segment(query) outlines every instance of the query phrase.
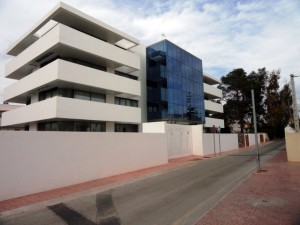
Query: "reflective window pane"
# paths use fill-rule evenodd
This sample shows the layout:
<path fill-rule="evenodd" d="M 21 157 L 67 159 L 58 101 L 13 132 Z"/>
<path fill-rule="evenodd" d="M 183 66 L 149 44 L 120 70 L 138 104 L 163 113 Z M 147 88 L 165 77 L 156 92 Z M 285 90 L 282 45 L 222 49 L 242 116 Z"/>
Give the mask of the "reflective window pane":
<path fill-rule="evenodd" d="M 90 94 L 91 93 L 77 90 L 75 90 L 74 94 L 74 98 L 77 99 L 86 100 L 90 100 Z"/>
<path fill-rule="evenodd" d="M 105 102 L 106 101 L 105 96 L 106 95 L 101 94 L 91 93 L 91 101 L 101 102 Z"/>

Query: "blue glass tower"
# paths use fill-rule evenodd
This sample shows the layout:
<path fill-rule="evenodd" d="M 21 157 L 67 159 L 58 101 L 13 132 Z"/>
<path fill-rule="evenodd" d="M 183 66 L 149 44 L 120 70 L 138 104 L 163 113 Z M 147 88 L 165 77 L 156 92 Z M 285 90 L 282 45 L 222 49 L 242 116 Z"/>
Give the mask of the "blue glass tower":
<path fill-rule="evenodd" d="M 147 107 L 148 121 L 163 121 L 178 122 L 190 124 L 195 124 L 204 123 L 205 114 L 204 101 L 203 81 L 202 60 L 196 57 L 166 39 L 147 47 Z"/>

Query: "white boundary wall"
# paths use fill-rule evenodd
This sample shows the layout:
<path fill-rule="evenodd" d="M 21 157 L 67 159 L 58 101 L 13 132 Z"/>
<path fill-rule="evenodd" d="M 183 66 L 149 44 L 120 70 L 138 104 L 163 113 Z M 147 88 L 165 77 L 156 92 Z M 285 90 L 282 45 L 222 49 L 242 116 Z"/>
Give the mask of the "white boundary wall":
<path fill-rule="evenodd" d="M 191 126 L 182 125 L 174 124 L 169 124 L 165 122 L 154 122 L 150 123 L 144 123 L 143 126 L 143 133 L 165 133 L 167 138 L 168 154 L 169 159 L 177 158 L 186 156 L 193 155 L 193 141 L 192 130 Z"/>
<path fill-rule="evenodd" d="M 215 135 L 215 141 L 212 133 L 203 133 L 203 156 L 210 155 L 214 154 L 214 150 L 218 155 L 220 152 L 220 147 L 219 143 L 221 143 L 221 152 L 224 152 L 236 149 L 239 147 L 238 144 L 238 135 L 236 134 L 220 134 L 220 142 L 219 139 L 219 135 L 217 132 Z M 214 148 L 214 142 L 215 144 L 215 151 Z"/>
<path fill-rule="evenodd" d="M 213 134 L 207 133 L 203 133 L 203 125 L 193 125 L 189 126 L 187 125 L 169 124 L 165 122 L 155 122 L 151 123 L 143 123 L 143 133 L 166 133 L 168 146 L 168 155 L 169 159 L 177 158 L 185 156 L 193 155 L 204 156 L 214 154 L 214 149 Z M 221 151 L 224 152 L 239 148 L 238 147 L 238 134 L 221 134 L 220 138 L 221 142 Z M 216 153 L 219 153 L 219 134 L 215 134 L 215 145 Z"/>
<path fill-rule="evenodd" d="M 248 133 L 250 134 L 246 134 L 249 136 L 249 146 L 257 144 L 255 142 L 255 134 L 253 133 Z M 264 142 L 268 141 L 266 140 L 267 138 L 267 134 L 265 133 L 258 133 L 257 135 L 258 139 L 258 143 L 261 143 L 260 137 L 262 134 L 263 138 L 263 142 Z M 246 135 L 244 135 L 244 136 L 246 139 Z"/>
<path fill-rule="evenodd" d="M 30 194 L 49 190 L 119 174 L 168 163 L 167 145 L 166 136 L 162 134 L 122 133 L 92 133 L 70 132 L 48 132 L 0 131 L 0 201 Z"/>
<path fill-rule="evenodd" d="M 191 127 L 183 125 L 171 124 L 166 124 L 166 133 L 167 137 L 168 153 L 169 159 L 170 159 L 192 155 L 193 155 L 193 146 L 192 131 Z"/>

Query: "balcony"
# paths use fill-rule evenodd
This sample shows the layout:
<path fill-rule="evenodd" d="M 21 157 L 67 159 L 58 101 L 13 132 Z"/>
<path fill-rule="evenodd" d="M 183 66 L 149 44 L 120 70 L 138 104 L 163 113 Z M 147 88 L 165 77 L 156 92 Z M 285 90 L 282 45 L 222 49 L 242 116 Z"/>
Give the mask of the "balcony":
<path fill-rule="evenodd" d="M 141 95 L 141 88 L 140 81 L 130 79 L 115 75 L 110 73 L 73 63 L 58 59 L 44 67 L 36 71 L 13 84 L 4 89 L 4 101 L 8 101 L 22 103 L 26 103 L 26 97 L 32 93 L 37 92 L 54 87 L 75 87 L 81 90 L 91 91 L 105 93 L 121 97 L 136 97 Z"/>
<path fill-rule="evenodd" d="M 56 26 L 9 62 L 6 66 L 5 77 L 15 79 L 20 79 L 31 73 L 35 69 L 39 68 L 40 64 L 40 60 L 50 54 L 56 54 L 64 57 L 65 58 L 75 58 L 115 69 L 119 69 L 120 71 L 129 72 L 135 71 L 140 69 L 140 59 L 138 55 L 120 48 L 101 40 L 61 24 L 57 24 Z"/>
<path fill-rule="evenodd" d="M 220 125 L 220 128 L 224 128 L 224 121 L 223 119 L 219 119 L 207 117 L 205 117 L 205 122 L 204 126 L 207 127 L 214 127 L 212 126 L 219 127 Z"/>
<path fill-rule="evenodd" d="M 37 37 L 35 34 L 42 30 L 45 31 L 45 26 L 49 25 L 49 22 L 54 21 L 65 25 L 81 31 L 97 38 L 106 40 L 110 43 L 114 43 L 119 46 L 123 48 L 127 48 L 139 44 L 139 41 L 135 38 L 104 23 L 62 2 L 60 2 L 46 15 L 34 26 L 21 37 L 8 49 L 7 54 L 13 55 L 15 56 L 19 54 L 27 48 L 32 44 L 37 41 Z M 45 33 L 49 31 L 47 29 Z"/>
<path fill-rule="evenodd" d="M 223 113 L 223 105 L 221 104 L 206 100 L 204 100 L 205 107 L 205 111 L 215 113 Z"/>
<path fill-rule="evenodd" d="M 217 88 L 212 86 L 205 83 L 203 83 L 204 89 L 204 94 L 207 96 L 211 99 L 221 98 L 223 97 L 222 94 L 222 90 L 221 90 Z"/>
<path fill-rule="evenodd" d="M 27 106 L 3 113 L 2 116 L 2 126 L 11 126 L 19 124 L 26 124 L 32 122 L 55 119 L 89 120 L 100 121 L 106 121 L 122 123 L 134 123 L 136 124 L 141 123 L 141 109 L 136 107 L 132 107 L 96 102 L 61 97 L 54 97 L 49 99 L 39 102 Z"/>
<path fill-rule="evenodd" d="M 220 79 L 218 79 L 206 73 L 203 73 L 203 79 L 204 83 L 211 85 L 219 84 L 221 83 Z"/>

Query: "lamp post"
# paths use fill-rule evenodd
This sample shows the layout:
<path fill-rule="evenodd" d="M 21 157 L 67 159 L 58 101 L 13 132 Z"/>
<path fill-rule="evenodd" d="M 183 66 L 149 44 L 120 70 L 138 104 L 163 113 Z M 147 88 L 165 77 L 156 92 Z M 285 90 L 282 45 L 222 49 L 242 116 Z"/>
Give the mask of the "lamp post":
<path fill-rule="evenodd" d="M 257 173 L 260 173 L 261 172 L 260 163 L 260 155 L 258 143 L 257 130 L 256 113 L 255 106 L 255 102 L 254 91 L 252 88 L 251 92 L 252 100 L 253 116 L 254 130 L 255 135 L 255 139 L 257 154 Z"/>
<path fill-rule="evenodd" d="M 294 77 L 298 77 L 300 76 L 296 76 L 292 74 L 290 75 L 291 77 L 291 89 L 292 93 L 293 109 L 293 114 L 295 130 L 297 132 L 299 132 L 299 121 L 298 110 L 296 96 L 295 85 L 294 81 Z"/>

